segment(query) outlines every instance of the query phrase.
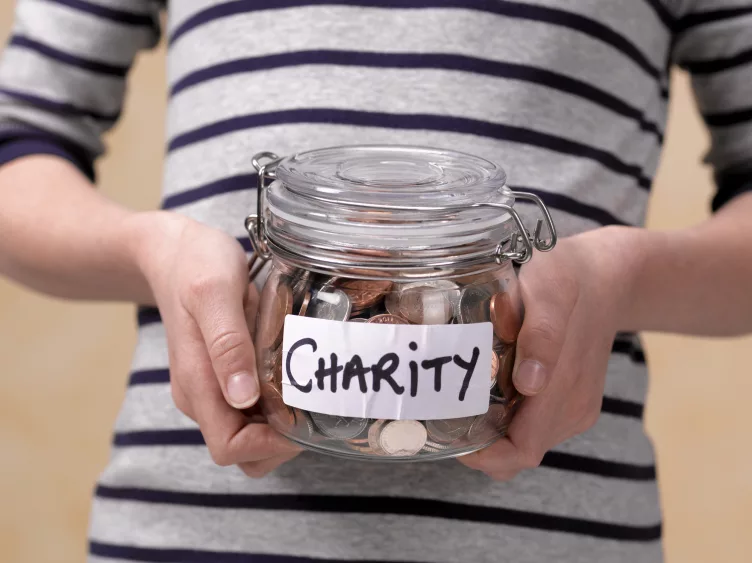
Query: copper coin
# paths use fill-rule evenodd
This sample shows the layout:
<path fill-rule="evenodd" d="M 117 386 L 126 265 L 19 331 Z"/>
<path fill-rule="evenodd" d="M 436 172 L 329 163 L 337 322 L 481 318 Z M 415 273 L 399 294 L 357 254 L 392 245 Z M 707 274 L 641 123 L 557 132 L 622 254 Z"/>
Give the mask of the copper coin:
<path fill-rule="evenodd" d="M 511 347 L 500 357 L 500 371 L 497 376 L 498 386 L 504 398 L 509 399 L 518 394 L 513 383 L 513 370 L 515 361 L 516 349 L 517 348 Z"/>
<path fill-rule="evenodd" d="M 288 432 L 295 424 L 295 416 L 293 410 L 285 404 L 281 394 L 273 385 L 265 384 L 262 389 L 262 394 L 264 406 L 264 411 L 267 419 L 275 429 L 284 432 Z"/>
<path fill-rule="evenodd" d="M 386 280 L 362 280 L 348 279 L 340 283 L 338 287 L 347 293 L 352 303 L 352 307 L 355 312 L 372 306 L 382 299 L 385 294 L 392 288 L 393 282 Z"/>
<path fill-rule="evenodd" d="M 427 432 L 425 426 L 419 422 L 414 420 L 397 420 L 386 424 L 382 430 L 379 442 L 382 448 L 387 454 L 395 456 L 412 456 L 419 452 L 424 446 L 427 440 Z"/>
<path fill-rule="evenodd" d="M 408 321 L 401 317 L 396 315 L 386 314 L 382 314 L 370 318 L 367 322 L 377 324 L 403 324 L 405 325 L 410 324 Z"/>
<path fill-rule="evenodd" d="M 495 333 L 502 342 L 508 344 L 516 341 L 522 324 L 519 308 L 513 302 L 509 293 L 505 292 L 500 292 L 495 294 L 491 297 L 489 305 L 490 319 L 493 324 Z"/>
<path fill-rule="evenodd" d="M 305 316 L 312 296 L 312 294 L 310 290 L 308 290 L 305 295 L 301 304 L 300 309 L 298 315 L 301 316 Z"/>
<path fill-rule="evenodd" d="M 292 313 L 293 303 L 293 296 L 291 288 L 284 282 L 284 277 L 278 274 L 273 274 L 265 285 L 260 298 L 259 320 L 263 321 L 258 325 L 257 335 L 259 347 L 263 349 L 275 349 L 281 342 L 284 328 L 285 316 Z"/>
<path fill-rule="evenodd" d="M 491 354 L 492 354 L 491 363 L 491 381 L 490 385 L 492 388 L 496 384 L 498 371 L 499 371 L 500 361 L 499 356 L 492 349 Z"/>

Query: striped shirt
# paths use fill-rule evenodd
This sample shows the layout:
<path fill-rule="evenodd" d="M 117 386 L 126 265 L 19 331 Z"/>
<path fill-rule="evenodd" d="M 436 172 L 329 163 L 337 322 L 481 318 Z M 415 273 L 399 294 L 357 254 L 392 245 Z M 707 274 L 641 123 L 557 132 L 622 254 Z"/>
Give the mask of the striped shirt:
<path fill-rule="evenodd" d="M 752 8 L 747 0 L 178 0 L 168 4 L 154 0 L 17 0 L 17 21 L 0 63 L 0 164 L 27 154 L 54 154 L 71 161 L 93 179 L 93 161 L 104 152 L 101 137 L 119 119 L 128 69 L 139 51 L 153 47 L 163 32 L 168 40 L 169 101 L 162 206 L 232 234 L 249 250 L 242 220 L 255 206 L 252 154 L 267 149 L 283 155 L 325 146 L 371 143 L 399 143 L 454 148 L 498 162 L 508 173 L 512 187 L 541 195 L 564 236 L 610 224 L 641 225 L 661 151 L 669 96 L 669 72 L 674 64 L 688 70 L 712 143 L 706 158 L 718 181 L 713 210 L 752 187 Z M 661 517 L 652 447 L 641 421 L 648 373 L 637 336 L 618 335 L 609 364 L 601 416 L 594 428 L 552 449 L 540 465 L 507 483 L 496 483 L 454 461 L 390 466 L 342 460 L 306 453 L 264 478 L 252 481 L 235 468 L 214 465 L 196 425 L 176 409 L 171 399 L 165 334 L 156 309 L 138 309 L 139 334 L 127 394 L 117 420 L 111 458 L 96 487 L 89 534 L 91 561 L 153 561 L 301 563 L 347 561 L 574 563 L 661 562 Z M 163 30 L 159 12 L 169 13 Z"/>

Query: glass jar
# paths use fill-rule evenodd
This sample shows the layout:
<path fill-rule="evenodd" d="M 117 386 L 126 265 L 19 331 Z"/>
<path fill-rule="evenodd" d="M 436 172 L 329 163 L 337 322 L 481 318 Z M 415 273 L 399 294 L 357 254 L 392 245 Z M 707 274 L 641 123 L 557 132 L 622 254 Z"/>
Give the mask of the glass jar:
<path fill-rule="evenodd" d="M 314 150 L 283 158 L 270 153 L 257 154 L 253 161 L 258 173 L 258 214 L 247 217 L 245 225 L 252 242 L 251 278 L 265 271 L 255 334 L 262 411 L 275 430 L 309 450 L 365 460 L 414 461 L 453 457 L 486 447 L 504 435 L 522 399 L 512 383 L 516 339 L 521 326 L 523 313 L 515 266 L 531 259 L 534 248 L 547 252 L 556 244 L 556 232 L 547 209 L 536 195 L 510 191 L 503 169 L 490 161 L 458 152 L 429 148 L 386 145 L 339 147 Z M 513 206 L 518 199 L 534 202 L 543 214 L 531 236 Z M 540 238 L 544 222 L 549 236 Z"/>

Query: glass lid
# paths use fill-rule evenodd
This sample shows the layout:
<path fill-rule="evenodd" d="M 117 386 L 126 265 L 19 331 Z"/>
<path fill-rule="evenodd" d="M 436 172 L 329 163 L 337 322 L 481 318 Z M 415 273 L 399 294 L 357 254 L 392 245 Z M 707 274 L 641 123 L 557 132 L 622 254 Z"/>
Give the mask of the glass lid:
<path fill-rule="evenodd" d="M 322 196 L 352 203 L 408 204 L 431 206 L 461 206 L 490 200 L 499 201 L 511 199 L 511 191 L 505 187 L 506 174 L 499 166 L 487 160 L 459 152 L 421 147 L 399 146 L 351 146 L 328 148 L 300 153 L 281 161 L 276 169 L 277 177 L 289 190 L 302 197 Z"/>
<path fill-rule="evenodd" d="M 459 152 L 432 148 L 390 145 L 335 147 L 304 152 L 281 159 L 275 169 L 276 179 L 266 188 L 262 215 L 270 245 L 276 253 L 308 257 L 321 263 L 366 262 L 393 270 L 416 268 L 427 261 L 434 263 L 442 258 L 487 260 L 501 241 L 512 236 L 514 225 L 508 210 L 514 203 L 514 195 L 506 185 L 506 174 L 500 166 L 487 160 Z"/>

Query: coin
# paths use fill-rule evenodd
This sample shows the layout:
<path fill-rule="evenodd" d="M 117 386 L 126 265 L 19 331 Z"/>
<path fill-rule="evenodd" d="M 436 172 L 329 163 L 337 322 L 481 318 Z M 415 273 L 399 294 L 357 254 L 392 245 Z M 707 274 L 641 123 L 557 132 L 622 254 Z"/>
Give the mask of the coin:
<path fill-rule="evenodd" d="M 311 290 L 307 291 L 302 301 L 299 311 L 299 316 L 306 316 L 306 314 L 312 295 Z"/>
<path fill-rule="evenodd" d="M 400 290 L 394 290 L 385 296 L 384 303 L 387 313 L 394 315 L 400 315 L 399 302 L 399 298 Z"/>
<path fill-rule="evenodd" d="M 298 438 L 305 440 L 309 440 L 315 433 L 315 429 L 312 421 L 305 411 L 297 408 L 293 408 L 293 411 L 295 423 L 295 433 Z"/>
<path fill-rule="evenodd" d="M 388 454 L 394 456 L 412 456 L 419 452 L 425 444 L 427 439 L 427 432 L 425 427 L 420 422 L 412 420 L 396 420 L 385 425 L 381 433 L 379 442 L 384 451 Z"/>
<path fill-rule="evenodd" d="M 292 313 L 293 301 L 292 289 L 285 283 L 283 276 L 278 274 L 266 282 L 260 298 L 260 306 L 259 319 L 264 320 L 258 328 L 257 336 L 259 345 L 262 349 L 275 349 L 282 340 L 285 316 Z"/>
<path fill-rule="evenodd" d="M 409 324 L 409 322 L 403 318 L 399 316 L 390 314 L 381 314 L 370 318 L 367 322 L 377 324 Z"/>
<path fill-rule="evenodd" d="M 519 333 L 522 322 L 519 310 L 512 301 L 510 294 L 506 292 L 500 292 L 495 294 L 490 298 L 489 305 L 489 315 L 490 319 L 493 324 L 495 333 L 502 342 L 507 344 L 515 342 Z"/>
<path fill-rule="evenodd" d="M 265 384 L 262 391 L 262 400 L 264 404 L 264 411 L 267 419 L 275 429 L 284 432 L 289 432 L 295 423 L 295 416 L 291 408 L 286 405 L 280 392 L 273 385 Z"/>
<path fill-rule="evenodd" d="M 310 415 L 315 425 L 324 436 L 339 440 L 346 440 L 354 438 L 360 434 L 366 428 L 368 421 L 362 418 L 355 418 L 311 412 Z"/>
<path fill-rule="evenodd" d="M 465 286 L 462 290 L 460 296 L 458 310 L 458 316 L 461 323 L 465 324 L 486 322 L 490 320 L 489 305 L 489 299 L 492 293 L 489 289 L 484 286 Z"/>
<path fill-rule="evenodd" d="M 446 444 L 450 444 L 465 435 L 468 431 L 475 417 L 466 417 L 451 419 L 430 420 L 426 421 L 426 428 L 429 437 L 435 442 Z"/>
<path fill-rule="evenodd" d="M 380 441 L 382 429 L 387 420 L 379 419 L 372 423 L 368 431 L 368 444 L 373 452 L 379 455 L 383 455 L 385 453 L 381 446 Z"/>
<path fill-rule="evenodd" d="M 506 429 L 508 422 L 506 418 L 507 408 L 503 403 L 494 403 L 490 404 L 488 410 L 485 414 L 479 415 L 474 419 L 468 431 L 468 441 L 475 443 L 480 443 L 488 441 L 504 433 Z"/>
<path fill-rule="evenodd" d="M 413 324 L 446 324 L 454 316 L 454 310 L 451 302 L 445 293 L 431 282 L 420 282 L 406 285 L 399 294 L 399 314 Z"/>
<path fill-rule="evenodd" d="M 312 280 L 310 271 L 303 271 L 300 275 L 296 277 L 292 285 L 293 299 L 293 306 L 294 310 L 300 310 L 305 299 L 309 292 Z M 301 315 L 300 311 L 298 314 Z"/>
<path fill-rule="evenodd" d="M 323 287 L 310 299 L 305 316 L 328 320 L 345 321 L 349 318 L 351 310 L 351 303 L 346 293 L 338 289 L 330 291 L 323 291 Z"/>
<path fill-rule="evenodd" d="M 491 363 L 491 380 L 490 387 L 493 388 L 496 383 L 497 379 L 497 375 L 499 370 L 500 362 L 499 356 L 492 349 L 491 354 L 492 354 Z"/>
<path fill-rule="evenodd" d="M 338 288 L 346 292 L 352 303 L 353 310 L 360 310 L 368 308 L 374 305 L 383 298 L 386 293 L 392 288 L 393 282 L 386 280 L 365 280 L 349 279 L 339 283 Z"/>
<path fill-rule="evenodd" d="M 369 320 L 363 317 L 355 317 L 357 318 L 353 318 L 349 319 L 349 322 L 365 323 Z"/>
<path fill-rule="evenodd" d="M 511 346 L 500 358 L 500 371 L 497 376 L 498 386 L 502 394 L 507 400 L 518 394 L 513 383 L 513 369 L 515 361 L 516 349 Z"/>

